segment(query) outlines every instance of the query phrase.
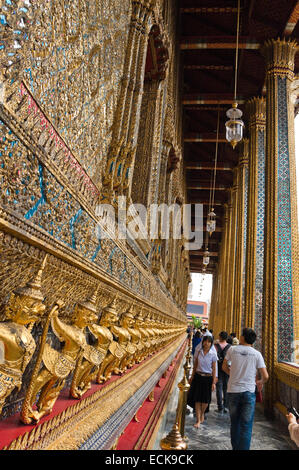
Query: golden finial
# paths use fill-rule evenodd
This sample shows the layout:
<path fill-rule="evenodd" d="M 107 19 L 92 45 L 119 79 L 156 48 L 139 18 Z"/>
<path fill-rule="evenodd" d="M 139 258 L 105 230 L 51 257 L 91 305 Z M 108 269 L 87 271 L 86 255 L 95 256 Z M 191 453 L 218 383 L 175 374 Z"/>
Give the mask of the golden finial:
<path fill-rule="evenodd" d="M 97 296 L 99 288 L 97 287 L 91 296 L 91 297 L 86 300 L 87 301 L 78 302 L 78 306 L 79 305 L 93 312 L 93 313 L 97 313 L 97 311 L 98 311 L 96 302 L 97 300 Z"/>
<path fill-rule="evenodd" d="M 187 448 L 187 444 L 182 437 L 179 431 L 177 423 L 175 423 L 170 433 L 164 438 L 160 441 L 160 445 L 161 449 L 166 450 L 186 450 Z"/>
<path fill-rule="evenodd" d="M 37 300 L 43 301 L 44 297 L 44 296 L 41 291 L 41 286 L 42 276 L 46 263 L 48 255 L 49 254 L 46 254 L 38 271 L 36 275 L 29 281 L 27 283 L 24 287 L 18 288 L 14 291 L 15 294 L 20 295 L 27 296 Z"/>

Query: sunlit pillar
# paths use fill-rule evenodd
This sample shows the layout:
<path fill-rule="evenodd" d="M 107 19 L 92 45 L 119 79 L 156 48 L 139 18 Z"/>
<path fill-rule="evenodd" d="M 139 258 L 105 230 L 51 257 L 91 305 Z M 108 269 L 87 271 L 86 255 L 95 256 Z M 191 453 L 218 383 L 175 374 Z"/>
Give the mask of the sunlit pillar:
<path fill-rule="evenodd" d="M 242 143 L 242 148 L 237 169 L 238 175 L 238 183 L 236 199 L 237 199 L 237 224 L 236 247 L 235 278 L 234 288 L 233 325 L 233 329 L 240 338 L 242 318 L 243 296 L 243 282 L 244 260 L 244 255 L 245 215 L 245 202 L 246 180 L 246 174 L 248 162 L 248 139 L 244 139 Z"/>
<path fill-rule="evenodd" d="M 231 225 L 229 243 L 230 241 L 229 247 L 228 270 L 228 278 L 226 310 L 227 318 L 226 328 L 229 334 L 232 330 L 233 326 L 236 327 L 233 323 L 234 317 L 234 302 L 235 280 L 235 272 L 236 250 L 237 221 L 237 202 L 238 178 L 237 167 L 234 170 L 234 177 L 233 186 L 231 192 L 231 204 L 232 208 L 231 215 Z"/>
<path fill-rule="evenodd" d="M 245 326 L 254 328 L 257 334 L 256 348 L 261 350 L 262 340 L 263 293 L 264 239 L 265 205 L 265 139 L 266 117 L 266 103 L 264 98 L 254 98 L 247 103 L 247 109 L 249 120 L 249 132 L 250 136 L 249 153 L 249 177 L 248 200 L 247 237 L 246 265 L 245 306 Z"/>
<path fill-rule="evenodd" d="M 298 316 L 298 233 L 295 174 L 294 110 L 291 100 L 291 88 L 294 77 L 294 60 L 298 44 L 294 41 L 278 40 L 272 40 L 266 42 L 262 49 L 266 62 L 266 81 L 267 95 L 266 118 L 266 161 L 265 174 L 266 178 L 265 223 L 264 280 L 263 352 L 270 375 L 270 379 L 266 386 L 265 409 L 271 412 L 276 396 L 275 369 L 278 363 L 283 361 L 290 362 L 294 361 L 294 341 L 298 332 L 296 323 Z"/>

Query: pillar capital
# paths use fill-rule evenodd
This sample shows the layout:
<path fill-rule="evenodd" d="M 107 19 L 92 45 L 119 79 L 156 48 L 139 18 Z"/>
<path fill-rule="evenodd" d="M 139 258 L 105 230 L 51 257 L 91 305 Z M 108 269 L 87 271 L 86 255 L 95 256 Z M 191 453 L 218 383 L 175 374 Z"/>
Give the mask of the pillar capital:
<path fill-rule="evenodd" d="M 265 42 L 261 50 L 262 55 L 265 57 L 266 63 L 266 67 L 267 75 L 276 75 L 284 77 L 286 76 L 293 80 L 294 63 L 295 55 L 298 48 L 297 42 L 293 40 L 287 40 L 284 38 L 282 39 L 271 39 Z"/>
<path fill-rule="evenodd" d="M 246 109 L 248 116 L 249 124 L 249 128 L 250 128 L 254 127 L 259 129 L 257 130 L 265 130 L 266 120 L 266 102 L 265 98 L 261 97 L 253 97 L 253 98 L 249 100 L 246 104 Z"/>

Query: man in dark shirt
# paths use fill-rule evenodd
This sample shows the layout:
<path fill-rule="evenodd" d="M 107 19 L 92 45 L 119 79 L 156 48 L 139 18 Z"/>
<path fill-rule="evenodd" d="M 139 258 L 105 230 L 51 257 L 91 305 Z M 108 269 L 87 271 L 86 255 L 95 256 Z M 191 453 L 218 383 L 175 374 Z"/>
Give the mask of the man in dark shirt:
<path fill-rule="evenodd" d="M 226 331 L 222 331 L 219 335 L 219 342 L 214 345 L 216 349 L 218 358 L 218 381 L 216 385 L 216 389 L 217 405 L 218 407 L 217 412 L 222 413 L 222 412 L 227 413 L 228 404 L 227 403 L 227 385 L 229 377 L 222 369 L 222 365 L 227 351 L 231 346 L 227 341 L 228 337 L 228 333 Z"/>

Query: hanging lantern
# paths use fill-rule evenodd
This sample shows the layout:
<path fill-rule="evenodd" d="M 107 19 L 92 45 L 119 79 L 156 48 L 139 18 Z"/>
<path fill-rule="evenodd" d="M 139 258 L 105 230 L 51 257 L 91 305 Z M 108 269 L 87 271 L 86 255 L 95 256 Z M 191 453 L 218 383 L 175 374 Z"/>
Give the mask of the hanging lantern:
<path fill-rule="evenodd" d="M 203 265 L 206 266 L 209 264 L 210 259 L 208 250 L 206 249 L 205 253 L 204 251 L 203 260 Z"/>
<path fill-rule="evenodd" d="M 243 136 L 243 132 L 244 124 L 241 118 L 243 112 L 237 108 L 237 104 L 235 101 L 232 105 L 232 107 L 225 113 L 229 119 L 225 124 L 226 128 L 226 137 L 227 141 L 231 143 L 232 147 L 235 148 L 236 144 L 242 140 Z"/>
<path fill-rule="evenodd" d="M 212 233 L 215 232 L 216 228 L 216 214 L 214 213 L 214 209 L 212 208 L 208 215 L 207 226 L 207 232 L 209 232 L 210 237 Z"/>

